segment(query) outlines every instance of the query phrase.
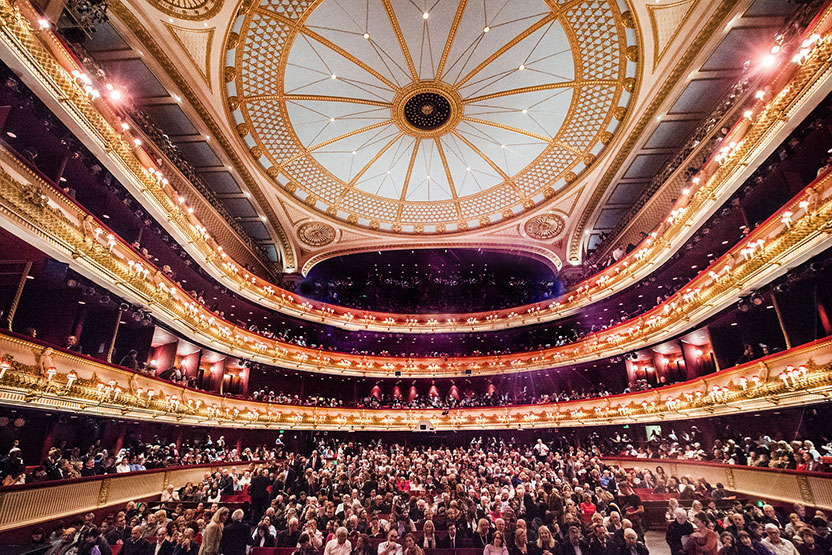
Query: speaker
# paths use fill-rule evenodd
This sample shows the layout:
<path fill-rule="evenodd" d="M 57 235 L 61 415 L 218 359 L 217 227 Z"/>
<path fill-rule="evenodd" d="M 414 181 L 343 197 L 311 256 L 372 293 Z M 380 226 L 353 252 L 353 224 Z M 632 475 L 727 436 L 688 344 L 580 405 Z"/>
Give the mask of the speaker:
<path fill-rule="evenodd" d="M 394 370 L 394 376 L 397 377 L 401 377 L 402 373 L 400 370 L 396 370 L 395 372 Z"/>
<path fill-rule="evenodd" d="M 464 375 L 468 376 L 472 374 L 472 370 L 470 369 L 465 369 L 464 371 Z"/>

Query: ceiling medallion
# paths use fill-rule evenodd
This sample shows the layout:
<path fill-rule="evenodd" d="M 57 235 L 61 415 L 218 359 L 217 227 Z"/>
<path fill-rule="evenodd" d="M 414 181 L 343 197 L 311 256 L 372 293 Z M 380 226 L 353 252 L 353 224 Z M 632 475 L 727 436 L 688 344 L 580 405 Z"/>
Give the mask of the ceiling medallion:
<path fill-rule="evenodd" d="M 447 134 L 455 128 L 463 114 L 462 102 L 457 91 L 445 84 L 430 81 L 426 83 L 418 82 L 414 83 L 400 91 L 393 100 L 392 117 L 397 126 L 405 133 L 411 136 L 421 138 L 432 138 Z"/>
<path fill-rule="evenodd" d="M 168 16 L 180 19 L 195 21 L 207 19 L 214 16 L 220 9 L 223 4 L 222 0 L 149 0 L 154 7 Z"/>
<path fill-rule="evenodd" d="M 562 232 L 565 227 L 565 221 L 561 216 L 549 213 L 539 215 L 530 219 L 525 223 L 524 228 L 525 233 L 531 238 L 539 240 L 551 240 L 556 238 Z"/>
<path fill-rule="evenodd" d="M 222 89 L 231 125 L 248 133 L 238 139 L 255 162 L 270 173 L 279 192 L 320 212 L 323 217 L 380 232 L 407 234 L 456 233 L 497 224 L 549 201 L 581 179 L 589 161 L 600 157 L 620 126 L 640 76 L 634 57 L 639 33 L 621 33 L 625 0 L 600 0 L 559 4 L 544 0 L 495 0 L 443 2 L 419 9 L 409 0 L 370 0 L 345 4 L 337 0 L 244 0 L 228 30 L 224 58 L 230 61 L 220 77 L 229 84 Z"/>
<path fill-rule="evenodd" d="M 297 237 L 305 244 L 312 247 L 320 247 L 328 245 L 334 241 L 336 234 L 335 229 L 331 226 L 325 223 L 319 222 L 308 222 L 301 225 L 297 230 Z"/>

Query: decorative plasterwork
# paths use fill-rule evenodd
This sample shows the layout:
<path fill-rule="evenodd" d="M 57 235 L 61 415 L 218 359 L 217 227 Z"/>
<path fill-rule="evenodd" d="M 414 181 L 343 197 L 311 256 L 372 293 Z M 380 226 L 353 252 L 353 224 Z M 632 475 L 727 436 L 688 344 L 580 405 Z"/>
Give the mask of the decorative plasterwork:
<path fill-rule="evenodd" d="M 411 431 L 424 422 L 439 430 L 542 428 L 641 423 L 735 414 L 737 410 L 751 411 L 805 405 L 829 400 L 832 387 L 832 341 L 825 339 L 690 381 L 649 391 L 566 402 L 519 406 L 466 408 L 447 411 L 426 409 L 394 410 L 302 407 L 242 400 L 172 385 L 167 382 L 66 353 L 58 353 L 18 338 L 0 334 L 0 404 L 46 408 L 86 414 L 146 419 L 187 425 L 295 429 Z"/>
<path fill-rule="evenodd" d="M 203 29 L 191 29 L 182 27 L 167 23 L 164 23 L 167 28 L 176 42 L 181 48 L 203 78 L 210 89 L 212 88 L 210 80 L 211 70 L 211 51 L 215 28 Z"/>
<path fill-rule="evenodd" d="M 689 70 L 690 64 L 699 54 L 727 16 L 737 4 L 739 0 L 722 0 L 706 23 L 680 56 L 678 61 L 662 83 L 648 105 L 641 110 L 639 119 L 628 133 L 625 141 L 617 147 L 616 155 L 608 161 L 608 168 L 594 188 L 593 192 L 574 229 L 568 245 L 567 260 L 574 265 L 581 262 L 581 247 L 587 223 L 599 204 L 611 182 L 641 138 L 642 134 L 654 118 L 677 84 Z"/>
<path fill-rule="evenodd" d="M 0 212 L 6 225 L 26 241 L 94 281 L 108 287 L 130 303 L 152 310 L 156 319 L 189 338 L 236 357 L 296 369 L 333 374 L 388 377 L 398 371 L 402 377 L 449 377 L 463 375 L 464 370 L 477 375 L 503 374 L 562 367 L 622 354 L 666 340 L 690 329 L 735 302 L 738 298 L 778 277 L 829 246 L 828 223 L 832 218 L 832 175 L 828 171 L 778 212 L 666 301 L 646 313 L 563 346 L 527 352 L 495 356 L 475 356 L 446 358 L 355 355 L 302 347 L 267 338 L 224 320 L 193 300 L 182 288 L 152 266 L 116 236 L 96 228 L 97 222 L 60 191 L 43 185 L 31 170 L 17 162 L 14 175 L 0 172 Z M 348 314 L 359 330 L 373 323 L 362 314 Z M 476 327 L 478 318 L 463 322 L 442 322 L 446 325 Z M 274 296 L 274 291 L 265 291 L 266 298 Z M 440 324 L 427 321 L 427 327 Z M 519 314 L 508 317 L 515 321 Z M 536 317 L 534 312 L 523 316 Z"/>
<path fill-rule="evenodd" d="M 150 4 L 160 11 L 168 16 L 179 19 L 198 21 L 208 19 L 214 16 L 223 7 L 223 0 L 148 0 Z"/>
<path fill-rule="evenodd" d="M 270 204 L 266 200 L 256 181 L 243 162 L 208 108 L 187 78 L 183 76 L 176 64 L 157 41 L 153 33 L 147 29 L 131 10 L 120 0 L 113 0 L 109 5 L 109 11 L 123 23 L 153 57 L 178 88 L 182 95 L 194 109 L 230 160 L 233 167 L 243 180 L 246 186 L 265 213 L 280 243 L 284 270 L 295 271 L 297 262 L 294 247 Z"/>
<path fill-rule="evenodd" d="M 653 37 L 654 50 L 653 57 L 653 69 L 658 65 L 668 48 L 673 42 L 679 32 L 684 26 L 699 0 L 681 0 L 676 2 L 667 4 L 646 5 L 650 21 Z"/>
<path fill-rule="evenodd" d="M 336 232 L 334 228 L 328 224 L 321 222 L 308 222 L 299 226 L 297 233 L 298 238 L 307 246 L 318 248 L 325 246 L 333 242 L 336 236 Z"/>
<path fill-rule="evenodd" d="M 565 226 L 565 222 L 563 218 L 556 214 L 541 214 L 530 219 L 524 225 L 524 230 L 527 235 L 534 239 L 548 241 L 556 239 L 562 232 Z"/>
<path fill-rule="evenodd" d="M 516 217 L 573 185 L 612 139 L 639 79 L 637 36 L 625 34 L 620 5 L 614 0 L 562 4 L 479 1 L 439 4 L 424 13 L 405 0 L 372 0 L 352 5 L 348 14 L 335 0 L 250 2 L 242 2 L 226 39 L 227 64 L 222 73 L 229 116 L 250 155 L 277 186 L 307 206 L 347 224 L 396 233 L 434 234 L 466 231 Z M 417 101 L 429 120 L 441 115 L 442 123 L 425 130 L 411 124 L 405 105 Z"/>

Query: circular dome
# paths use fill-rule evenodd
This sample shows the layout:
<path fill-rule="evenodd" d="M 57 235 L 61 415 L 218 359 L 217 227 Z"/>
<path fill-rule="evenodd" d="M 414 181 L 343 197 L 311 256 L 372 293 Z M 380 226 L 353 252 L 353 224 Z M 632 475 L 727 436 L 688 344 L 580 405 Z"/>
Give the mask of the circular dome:
<path fill-rule="evenodd" d="M 627 4 L 613 0 L 569 3 L 535 0 L 524 2 L 495 1 L 423 3 L 401 0 L 374 0 L 346 5 L 336 0 L 267 0 L 243 5 L 226 40 L 228 66 L 223 70 L 230 116 L 248 150 L 273 181 L 299 201 L 348 224 L 397 233 L 450 233 L 484 226 L 513 217 L 546 200 L 571 183 L 609 143 L 629 100 L 638 64 L 628 61 L 627 52 L 638 41 L 634 32 L 625 31 L 621 13 Z"/>

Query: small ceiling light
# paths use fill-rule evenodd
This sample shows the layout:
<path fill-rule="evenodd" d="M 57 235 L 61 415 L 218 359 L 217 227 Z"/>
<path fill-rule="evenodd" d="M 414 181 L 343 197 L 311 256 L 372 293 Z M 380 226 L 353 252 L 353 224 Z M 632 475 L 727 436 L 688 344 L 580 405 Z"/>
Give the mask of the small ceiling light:
<path fill-rule="evenodd" d="M 776 61 L 776 57 L 772 55 L 768 55 L 763 58 L 762 62 L 764 66 L 773 66 Z"/>
<path fill-rule="evenodd" d="M 744 117 L 749 119 L 751 118 L 753 114 L 752 110 L 746 110 L 744 113 Z"/>
<path fill-rule="evenodd" d="M 386 172 L 387 174 L 391 174 L 391 170 L 387 170 Z"/>
<path fill-rule="evenodd" d="M 686 188 L 682 190 L 682 194 L 685 195 L 686 195 L 690 194 L 690 190 Z"/>
<path fill-rule="evenodd" d="M 522 112 L 524 114 L 528 113 L 527 112 L 527 109 L 522 109 L 521 113 Z"/>
<path fill-rule="evenodd" d="M 368 33 L 364 33 L 363 36 L 364 39 L 368 39 L 370 38 L 370 34 Z"/>
<path fill-rule="evenodd" d="M 525 65 L 523 64 L 521 64 L 517 69 L 521 71 L 525 69 Z"/>
<path fill-rule="evenodd" d="M 122 94 L 120 90 L 114 89 L 109 94 L 110 99 L 116 102 L 120 101 L 122 98 Z"/>
<path fill-rule="evenodd" d="M 428 12 L 424 12 L 422 15 L 423 19 L 426 20 L 429 18 L 429 14 Z"/>
<path fill-rule="evenodd" d="M 263 215 L 261 215 L 260 218 L 263 222 L 267 222 L 267 217 Z"/>
<path fill-rule="evenodd" d="M 178 103 L 181 103 L 182 100 L 180 96 L 175 94 L 173 96 L 174 100 Z"/>
<path fill-rule="evenodd" d="M 251 198 L 251 193 L 247 191 L 246 192 L 245 190 L 244 195 L 246 198 Z"/>
<path fill-rule="evenodd" d="M 7 131 L 6 134 L 9 137 L 14 139 L 18 137 L 17 136 L 13 131 Z"/>
<path fill-rule="evenodd" d="M 471 168 L 470 167 L 466 167 L 466 171 L 469 172 L 471 171 Z"/>
<path fill-rule="evenodd" d="M 489 26 L 485 26 L 483 29 L 483 33 L 488 33 L 490 31 L 490 27 Z"/>
<path fill-rule="evenodd" d="M 506 145 L 505 147 L 505 144 L 501 144 L 500 147 L 501 149 L 505 149 Z"/>
<path fill-rule="evenodd" d="M 336 74 L 332 74 L 331 77 L 331 79 L 337 79 L 337 75 Z"/>
<path fill-rule="evenodd" d="M 354 149 L 352 152 L 352 155 L 356 155 L 357 153 Z"/>
<path fill-rule="evenodd" d="M 124 131 L 128 131 L 130 128 L 129 124 L 125 122 L 122 122 L 121 125 L 122 130 Z"/>
<path fill-rule="evenodd" d="M 760 99 L 761 99 L 765 96 L 765 92 L 762 90 L 758 90 L 755 95 L 755 98 Z"/>
<path fill-rule="evenodd" d="M 330 122 L 334 122 L 336 118 L 332 117 L 330 117 Z"/>

